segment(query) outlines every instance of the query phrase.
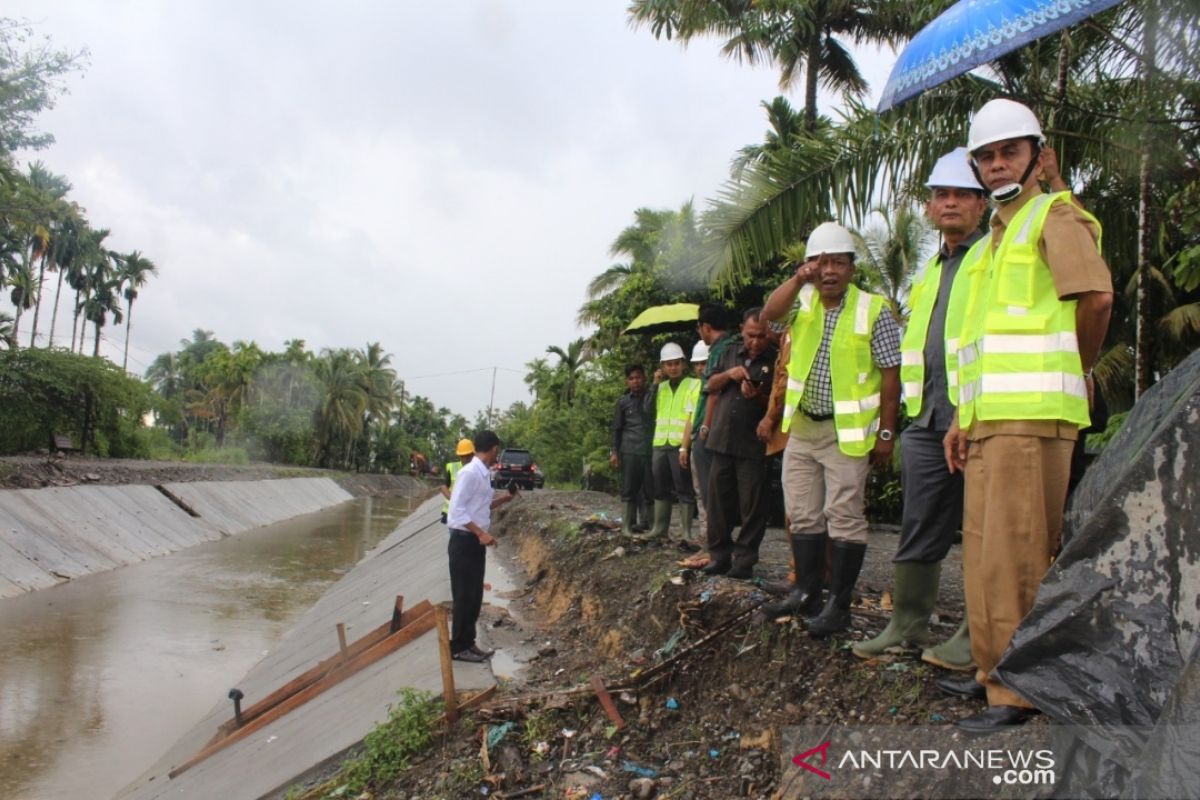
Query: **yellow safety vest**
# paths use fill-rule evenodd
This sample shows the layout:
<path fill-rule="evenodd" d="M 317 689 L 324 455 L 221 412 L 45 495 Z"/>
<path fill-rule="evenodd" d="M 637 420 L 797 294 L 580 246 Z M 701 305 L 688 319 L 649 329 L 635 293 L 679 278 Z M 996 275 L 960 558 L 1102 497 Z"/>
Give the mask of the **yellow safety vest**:
<path fill-rule="evenodd" d="M 463 465 L 461 461 L 449 462 L 445 465 L 446 470 L 450 477 L 450 488 L 452 489 L 457 476 Z M 448 499 L 443 502 L 442 514 L 447 514 L 449 507 L 449 501 Z"/>
<path fill-rule="evenodd" d="M 1059 300 L 1051 271 L 1040 254 L 1039 244 L 1046 218 L 1055 202 L 1070 201 L 1070 192 L 1035 196 L 1016 213 L 994 253 L 990 246 L 982 254 L 977 268 L 983 273 L 979 287 L 968 296 L 959 341 L 959 425 L 967 430 L 974 420 L 1057 420 L 1085 427 L 1090 424 L 1086 389 L 1076 335 L 1076 300 Z M 1095 216 L 1081 210 L 1085 217 L 1100 228 Z"/>
<path fill-rule="evenodd" d="M 848 289 L 830 342 L 829 355 L 835 426 L 840 450 L 848 456 L 866 456 L 874 447 L 880 414 L 882 375 L 874 363 L 871 350 L 871 337 L 874 325 L 886 302 L 883 297 L 865 292 L 852 285 Z M 812 284 L 806 284 L 799 294 L 800 306 L 791 329 L 792 344 L 781 429 L 786 432 L 803 395 L 805 382 L 823 337 L 825 310 Z"/>
<path fill-rule="evenodd" d="M 925 376 L 924 350 L 928 337 L 930 320 L 939 294 L 942 272 L 942 257 L 937 253 L 914 279 L 909 294 L 909 319 L 901 344 L 901 378 L 907 414 L 914 419 L 921 414 Z M 985 236 L 974 244 L 963 257 L 951 286 L 943 335 L 949 330 L 958 331 L 961 327 L 961 304 L 958 310 L 956 326 L 951 324 L 956 293 L 962 296 L 967 280 L 961 279 L 980 251 L 981 245 L 990 238 Z M 957 405 L 956 365 L 957 335 L 952 346 L 948 341 L 944 349 L 948 394 L 952 404 Z"/>
<path fill-rule="evenodd" d="M 655 431 L 652 443 L 655 447 L 668 445 L 677 446 L 682 443 L 685 426 L 699 398 L 700 382 L 696 377 L 683 377 L 673 391 L 669 381 L 664 381 L 657 386 Z"/>

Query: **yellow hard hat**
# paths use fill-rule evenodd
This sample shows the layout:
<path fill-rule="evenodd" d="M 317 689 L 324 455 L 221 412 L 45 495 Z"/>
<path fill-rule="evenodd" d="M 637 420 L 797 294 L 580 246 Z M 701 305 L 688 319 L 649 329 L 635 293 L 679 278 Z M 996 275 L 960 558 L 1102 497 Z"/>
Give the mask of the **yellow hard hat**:
<path fill-rule="evenodd" d="M 458 443 L 456 447 L 456 455 L 460 456 L 473 455 L 474 451 L 474 445 L 471 439 L 463 438 Z"/>

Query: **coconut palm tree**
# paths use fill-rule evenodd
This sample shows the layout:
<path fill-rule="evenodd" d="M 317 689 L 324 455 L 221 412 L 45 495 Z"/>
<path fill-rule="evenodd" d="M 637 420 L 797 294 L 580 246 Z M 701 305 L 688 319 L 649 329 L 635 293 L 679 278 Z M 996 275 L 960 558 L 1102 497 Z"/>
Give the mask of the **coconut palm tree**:
<path fill-rule="evenodd" d="M 135 250 L 119 258 L 118 265 L 118 274 L 124 288 L 123 294 L 127 302 L 127 306 L 125 315 L 126 331 L 122 368 L 127 370 L 129 343 L 132 315 L 132 306 L 138 295 L 138 290 L 148 281 L 150 276 L 159 274 L 157 268 L 152 261 L 142 256 L 140 251 Z"/>
<path fill-rule="evenodd" d="M 590 360 L 591 355 L 587 348 L 587 339 L 579 338 L 569 344 L 565 350 L 557 346 L 549 346 L 545 349 L 547 354 L 558 356 L 559 361 L 554 370 L 554 379 L 558 386 L 558 395 L 560 402 L 568 406 L 573 406 L 580 369 Z"/>
<path fill-rule="evenodd" d="M 895 44 L 913 34 L 950 3 L 942 2 L 920 4 L 857 0 L 649 0 L 634 0 L 629 9 L 629 21 L 636 27 L 649 27 L 655 38 L 675 38 L 684 44 L 702 36 L 715 36 L 724 40 L 722 54 L 750 65 L 770 63 L 780 68 L 780 89 L 789 89 L 804 75 L 804 126 L 811 130 L 817 125 L 817 92 L 819 86 L 857 99 L 868 87 L 845 41 L 855 44 Z"/>
<path fill-rule="evenodd" d="M 58 241 L 64 218 L 69 214 L 71 206 L 63 199 L 72 187 L 65 177 L 53 174 L 39 161 L 29 165 L 28 183 L 43 205 L 44 218 L 39 230 L 44 231 L 45 240 L 40 248 L 39 270 L 37 282 L 38 288 L 30 337 L 30 348 L 35 345 L 42 301 L 45 271 L 58 269 L 56 253 L 60 245 Z"/>
<path fill-rule="evenodd" d="M 361 370 L 354 351 L 347 349 L 325 349 L 314 365 L 316 376 L 322 387 L 323 395 L 318 414 L 318 427 L 320 442 L 320 460 L 322 466 L 330 466 L 335 455 L 334 448 L 340 445 L 344 448 L 339 463 L 347 464 L 349 452 L 354 440 L 362 430 L 363 416 L 368 404 L 368 398 L 361 379 Z"/>
<path fill-rule="evenodd" d="M 912 277 L 928 255 L 934 240 L 934 231 L 922 212 L 914 206 L 905 204 L 892 211 L 882 207 L 876 210 L 880 220 L 861 233 L 853 233 L 860 249 L 856 273 L 862 287 L 886 298 L 894 314 L 903 321 L 907 316 L 904 303 Z"/>
<path fill-rule="evenodd" d="M 38 289 L 37 279 L 31 271 L 29 264 L 21 263 L 16 266 L 6 280 L 7 285 L 11 288 L 10 299 L 15 308 L 15 314 L 12 325 L 12 334 L 15 340 L 19 333 L 19 327 L 22 313 L 34 307 Z"/>

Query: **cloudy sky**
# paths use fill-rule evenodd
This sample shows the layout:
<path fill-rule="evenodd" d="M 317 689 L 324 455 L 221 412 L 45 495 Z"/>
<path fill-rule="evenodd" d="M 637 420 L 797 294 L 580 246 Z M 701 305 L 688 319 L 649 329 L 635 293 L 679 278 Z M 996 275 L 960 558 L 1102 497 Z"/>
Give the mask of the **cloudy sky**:
<path fill-rule="evenodd" d="M 584 334 L 573 322 L 588 280 L 612 263 L 607 247 L 639 207 L 676 208 L 691 197 L 702 205 L 720 187 L 736 149 L 762 139 L 767 124 L 759 102 L 777 95 L 775 71 L 745 67 L 720 57 L 717 42 L 694 43 L 686 50 L 626 24 L 626 0 L 467 0 L 451 3 L 176 0 L 9 0 L 3 14 L 26 19 L 61 48 L 90 50 L 90 66 L 39 124 L 58 139 L 49 149 L 28 155 L 69 179 L 93 226 L 111 228 L 110 245 L 121 252 L 138 249 L 161 268 L 134 308 L 130 369 L 138 371 L 200 327 L 226 341 L 253 340 L 268 350 L 300 337 L 313 349 L 383 343 L 408 388 L 470 417 L 488 404 L 493 366 L 497 407 L 526 398 L 523 364 Z M 860 55 L 860 65 L 877 93 L 894 59 L 888 52 Z M 103 350 L 119 362 L 124 332 L 107 329 Z"/>

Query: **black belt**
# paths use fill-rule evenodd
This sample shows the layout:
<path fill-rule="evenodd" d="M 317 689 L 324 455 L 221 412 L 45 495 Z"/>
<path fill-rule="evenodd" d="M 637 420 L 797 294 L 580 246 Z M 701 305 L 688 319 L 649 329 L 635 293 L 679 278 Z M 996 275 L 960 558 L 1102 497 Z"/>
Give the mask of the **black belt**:
<path fill-rule="evenodd" d="M 814 421 L 820 422 L 832 420 L 835 416 L 832 414 L 813 414 L 801 408 L 801 411 L 805 416 Z"/>
<path fill-rule="evenodd" d="M 474 533 L 470 531 L 465 529 L 449 528 L 449 532 L 452 534 L 463 535 L 475 537 Z"/>

